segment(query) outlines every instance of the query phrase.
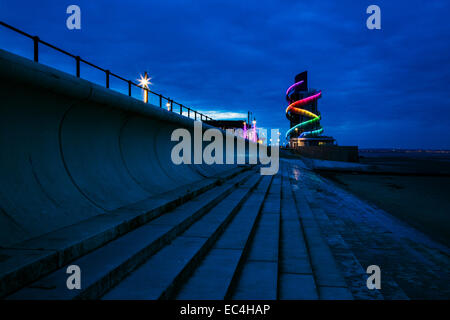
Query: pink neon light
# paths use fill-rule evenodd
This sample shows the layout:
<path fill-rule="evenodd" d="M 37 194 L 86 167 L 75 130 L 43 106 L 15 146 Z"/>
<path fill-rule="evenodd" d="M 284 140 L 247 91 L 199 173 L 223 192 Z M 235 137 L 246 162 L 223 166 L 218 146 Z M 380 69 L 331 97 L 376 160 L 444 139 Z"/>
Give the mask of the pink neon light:
<path fill-rule="evenodd" d="M 286 92 L 286 96 L 289 96 L 290 91 L 291 91 L 296 87 L 303 83 L 304 81 L 302 80 L 300 81 L 296 83 L 295 83 L 288 88 Z"/>
<path fill-rule="evenodd" d="M 322 93 L 320 90 L 320 92 L 316 94 L 311 96 L 297 101 L 291 104 L 287 107 L 286 111 L 287 113 L 290 109 L 303 106 L 308 104 L 314 100 L 319 99 Z"/>

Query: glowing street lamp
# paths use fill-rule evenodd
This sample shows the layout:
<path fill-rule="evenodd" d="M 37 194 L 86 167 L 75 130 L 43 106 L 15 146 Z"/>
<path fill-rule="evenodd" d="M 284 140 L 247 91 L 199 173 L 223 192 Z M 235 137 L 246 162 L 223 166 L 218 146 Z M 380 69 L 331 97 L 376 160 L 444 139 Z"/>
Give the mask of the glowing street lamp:
<path fill-rule="evenodd" d="M 170 107 L 171 105 L 169 101 L 166 103 L 167 110 L 170 111 Z"/>
<path fill-rule="evenodd" d="M 244 139 L 248 139 L 247 126 L 246 122 L 244 120 L 243 127 L 243 135 Z"/>
<path fill-rule="evenodd" d="M 149 85 L 153 83 L 150 82 L 151 78 L 149 78 L 147 72 L 145 72 L 144 77 L 140 76 L 140 79 L 138 79 L 139 83 L 139 84 L 144 90 L 144 100 L 143 98 L 144 103 L 148 103 L 148 93 Z"/>

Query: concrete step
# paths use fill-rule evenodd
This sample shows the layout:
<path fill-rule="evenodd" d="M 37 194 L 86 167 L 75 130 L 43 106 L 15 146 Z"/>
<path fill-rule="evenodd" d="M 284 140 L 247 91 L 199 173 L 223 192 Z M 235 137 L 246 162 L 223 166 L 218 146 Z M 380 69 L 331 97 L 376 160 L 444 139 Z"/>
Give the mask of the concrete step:
<path fill-rule="evenodd" d="M 329 242 L 334 252 L 340 246 L 348 249 L 347 258 L 351 257 L 355 260 L 354 269 L 348 268 L 349 260 L 342 260 L 343 269 L 347 275 L 347 281 L 354 281 L 352 287 L 355 292 L 355 298 L 360 299 L 381 299 L 385 298 L 392 299 L 408 299 L 408 297 L 392 276 L 387 273 L 383 272 L 383 288 L 382 293 L 377 290 L 368 290 L 366 286 L 366 280 L 368 276 L 364 271 L 369 265 L 374 264 L 379 265 L 381 261 L 377 257 L 373 249 L 380 240 L 381 234 L 374 234 L 373 231 L 365 229 L 362 233 L 357 232 L 358 228 L 362 227 L 362 222 L 355 224 L 349 224 L 340 218 L 337 224 L 325 221 L 329 218 L 330 211 L 325 208 L 317 208 L 313 209 L 317 217 L 321 217 L 318 220 L 322 228 L 326 230 L 332 229 L 339 233 L 340 238 L 332 239 L 331 232 L 326 238 Z M 359 260 L 362 254 L 355 254 L 353 250 L 355 246 L 365 251 L 367 259 Z M 337 217 L 342 216 L 343 211 L 348 213 L 350 209 L 345 209 L 338 212 L 332 216 Z M 328 228 L 323 225 L 328 223 L 332 225 Z M 396 251 L 400 250 L 395 243 Z M 391 249 L 394 242 L 390 242 Z M 320 197 L 315 200 L 320 202 Z M 344 258 L 342 253 L 340 253 L 341 258 Z M 341 244 L 335 243 L 340 240 Z M 368 261 L 374 261 L 369 264 Z M 359 264 L 360 268 L 356 268 Z"/>
<path fill-rule="evenodd" d="M 336 227 L 328 217 L 323 209 L 319 208 L 320 209 L 313 210 L 318 222 L 320 228 L 331 249 L 336 260 L 341 267 L 340 269 L 345 279 L 354 298 L 361 300 L 382 300 L 384 297 L 379 290 L 367 290 L 366 281 L 368 276 L 365 270 L 361 265 L 359 261 L 344 240 Z"/>
<path fill-rule="evenodd" d="M 324 238 L 325 238 L 331 250 L 341 272 L 347 283 L 352 294 L 355 299 L 374 299 L 379 300 L 384 298 L 378 290 L 367 290 L 366 283 L 367 275 L 364 269 L 347 244 L 343 239 L 339 232 L 342 226 L 342 222 L 337 224 L 330 220 L 323 209 L 335 205 L 327 203 L 327 199 L 318 198 L 317 193 L 312 192 L 303 182 L 301 186 L 304 191 L 306 199 Z"/>
<path fill-rule="evenodd" d="M 355 299 L 381 299 L 386 298 L 384 294 L 391 299 L 408 299 L 407 296 L 392 277 L 387 273 L 382 277 L 384 285 L 383 294 L 377 290 L 369 290 L 366 286 L 366 280 L 368 276 L 365 272 L 365 268 L 370 265 L 375 263 L 362 263 L 360 259 L 361 255 L 354 252 L 353 249 L 355 245 L 362 250 L 373 259 L 378 260 L 372 249 L 380 239 L 381 234 L 374 233 L 369 224 L 364 221 L 364 212 L 360 210 L 356 212 L 353 207 L 351 208 L 347 206 L 348 202 L 336 195 L 332 186 L 314 173 L 310 172 L 302 175 L 299 184 L 312 211 L 316 221 L 336 260 Z M 356 222 L 349 225 L 350 221 L 343 218 L 351 214 L 356 214 Z M 351 201 L 352 207 L 357 202 L 355 198 L 355 201 Z M 362 233 L 357 232 L 361 229 Z M 394 245 L 391 241 L 390 246 Z"/>
<path fill-rule="evenodd" d="M 278 283 L 278 258 L 280 219 L 281 195 L 281 176 L 278 174 L 274 179 L 269 192 L 264 203 L 260 216 L 256 224 L 255 233 L 249 244 L 249 248 L 241 269 L 236 276 L 236 280 L 233 284 L 233 288 L 229 295 L 231 299 L 242 300 L 248 299 L 253 300 L 257 299 L 264 300 L 273 300 L 277 299 Z"/>
<path fill-rule="evenodd" d="M 299 213 L 299 219 L 305 238 L 308 250 L 318 292 L 319 299 L 337 299 L 341 300 L 354 299 L 343 276 L 337 265 L 334 257 L 315 219 L 315 217 L 306 199 L 303 187 L 299 181 L 301 175 L 299 169 L 293 168 L 289 173 L 293 196 L 295 200 L 296 206 Z"/>
<path fill-rule="evenodd" d="M 380 266 L 382 270 L 382 294 L 385 299 L 409 299 L 408 295 L 402 288 L 391 268 L 385 268 L 387 262 L 397 260 L 399 265 L 401 265 L 400 261 L 412 253 L 408 245 L 402 240 L 392 238 L 393 233 L 388 231 L 386 221 L 380 223 L 376 221 L 383 215 L 379 214 L 372 214 L 368 205 L 363 201 L 349 194 L 325 180 L 321 177 L 317 177 L 318 186 L 323 189 L 325 194 L 320 193 L 316 195 L 318 201 L 326 204 L 316 210 L 320 213 L 322 210 L 331 219 L 336 222 L 334 228 L 339 231 L 343 238 L 349 244 L 348 246 L 360 263 L 363 269 L 370 265 L 375 264 Z M 424 258 L 415 255 L 414 260 L 420 265 L 429 263 Z M 359 290 L 359 295 L 369 291 L 365 286 L 357 286 L 356 284 L 355 289 Z M 413 271 L 417 274 L 421 274 L 421 278 L 425 278 L 428 270 L 423 270 L 420 272 Z M 335 203 L 330 203 L 330 197 L 334 199 Z M 395 224 L 397 231 L 400 224 Z M 360 299 L 365 298 L 363 294 Z"/>
<path fill-rule="evenodd" d="M 169 244 L 155 254 L 116 286 L 104 295 L 102 299 L 166 299 L 172 297 L 179 287 L 198 265 L 204 255 L 210 250 L 214 243 L 246 200 L 252 190 L 262 178 L 256 173 L 244 184 L 235 190 L 221 202 Z"/>
<path fill-rule="evenodd" d="M 182 285 L 180 289 L 173 297 L 177 299 L 186 300 L 220 300 L 227 299 L 237 272 L 244 259 L 247 248 L 255 228 L 255 223 L 259 215 L 270 186 L 272 180 L 272 176 L 264 176 L 256 189 L 242 206 L 227 228 L 195 270 L 190 278 Z"/>
<path fill-rule="evenodd" d="M 219 184 L 223 183 L 250 169 L 250 166 L 233 168 L 225 172 L 219 177 L 204 180 L 176 189 L 169 193 L 162 194 L 156 198 L 152 198 L 85 220 L 81 222 L 49 233 L 34 239 L 23 242 L 7 248 L 0 248 L 0 298 L 15 291 L 52 272 L 87 253 L 142 225 L 164 213 L 215 187 Z"/>
<path fill-rule="evenodd" d="M 256 173 L 252 170 L 241 174 L 181 205 L 169 212 L 159 216 L 142 226 L 75 260 L 71 264 L 80 266 L 82 273 L 82 290 L 68 290 L 66 286 L 66 266 L 62 267 L 39 280 L 9 296 L 8 299 L 64 299 L 87 298 L 98 298 L 135 268 L 157 251 L 187 229 L 192 224 L 234 191 L 236 187 L 246 181 Z"/>
<path fill-rule="evenodd" d="M 282 178 L 281 220 L 280 252 L 279 261 L 279 299 L 286 300 L 314 300 L 318 299 L 318 292 L 312 269 L 308 250 L 306 245 L 305 238 L 300 223 L 297 210 L 291 189 L 287 167 L 283 165 Z"/>

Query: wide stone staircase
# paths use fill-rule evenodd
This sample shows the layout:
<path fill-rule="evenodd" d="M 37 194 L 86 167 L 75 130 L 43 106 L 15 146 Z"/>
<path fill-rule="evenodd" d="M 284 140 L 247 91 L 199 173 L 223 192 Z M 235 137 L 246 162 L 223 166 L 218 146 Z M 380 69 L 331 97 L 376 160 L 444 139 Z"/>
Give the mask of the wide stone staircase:
<path fill-rule="evenodd" d="M 449 249 L 432 241 L 428 237 L 341 189 L 329 181 L 308 170 L 299 160 L 281 160 L 279 173 L 274 176 L 260 176 L 258 167 L 239 167 L 221 178 L 200 186 L 191 186 L 189 196 L 167 196 L 158 207 L 147 208 L 145 203 L 136 204 L 133 216 L 127 207 L 127 215 L 108 217 L 62 230 L 41 240 L 42 246 L 49 243 L 54 245 L 68 233 L 72 235 L 56 248 L 43 250 L 41 256 L 25 259 L 19 249 L 9 253 L 9 259 L 0 262 L 0 270 L 5 270 L 0 278 L 5 299 L 273 299 L 396 299 L 449 298 Z M 370 265 L 379 265 L 382 273 L 382 290 L 369 290 L 366 285 L 366 268 Z M 68 265 L 77 265 L 81 268 L 82 290 L 68 290 L 66 284 L 68 276 L 66 272 Z"/>

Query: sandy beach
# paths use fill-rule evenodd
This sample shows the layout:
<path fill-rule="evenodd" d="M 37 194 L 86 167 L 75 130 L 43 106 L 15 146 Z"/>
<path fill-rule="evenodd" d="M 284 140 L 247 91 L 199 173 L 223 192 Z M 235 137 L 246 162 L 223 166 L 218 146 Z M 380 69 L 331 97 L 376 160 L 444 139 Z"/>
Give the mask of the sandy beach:
<path fill-rule="evenodd" d="M 433 175 L 398 175 L 364 174 L 329 172 L 322 172 L 321 175 L 336 182 L 359 197 L 372 203 L 391 214 L 424 232 L 436 240 L 450 246 L 450 177 L 445 173 L 450 171 L 450 161 L 446 155 L 439 154 L 409 153 L 373 153 L 362 153 L 361 163 L 370 164 L 382 164 L 412 168 L 433 168 Z"/>

